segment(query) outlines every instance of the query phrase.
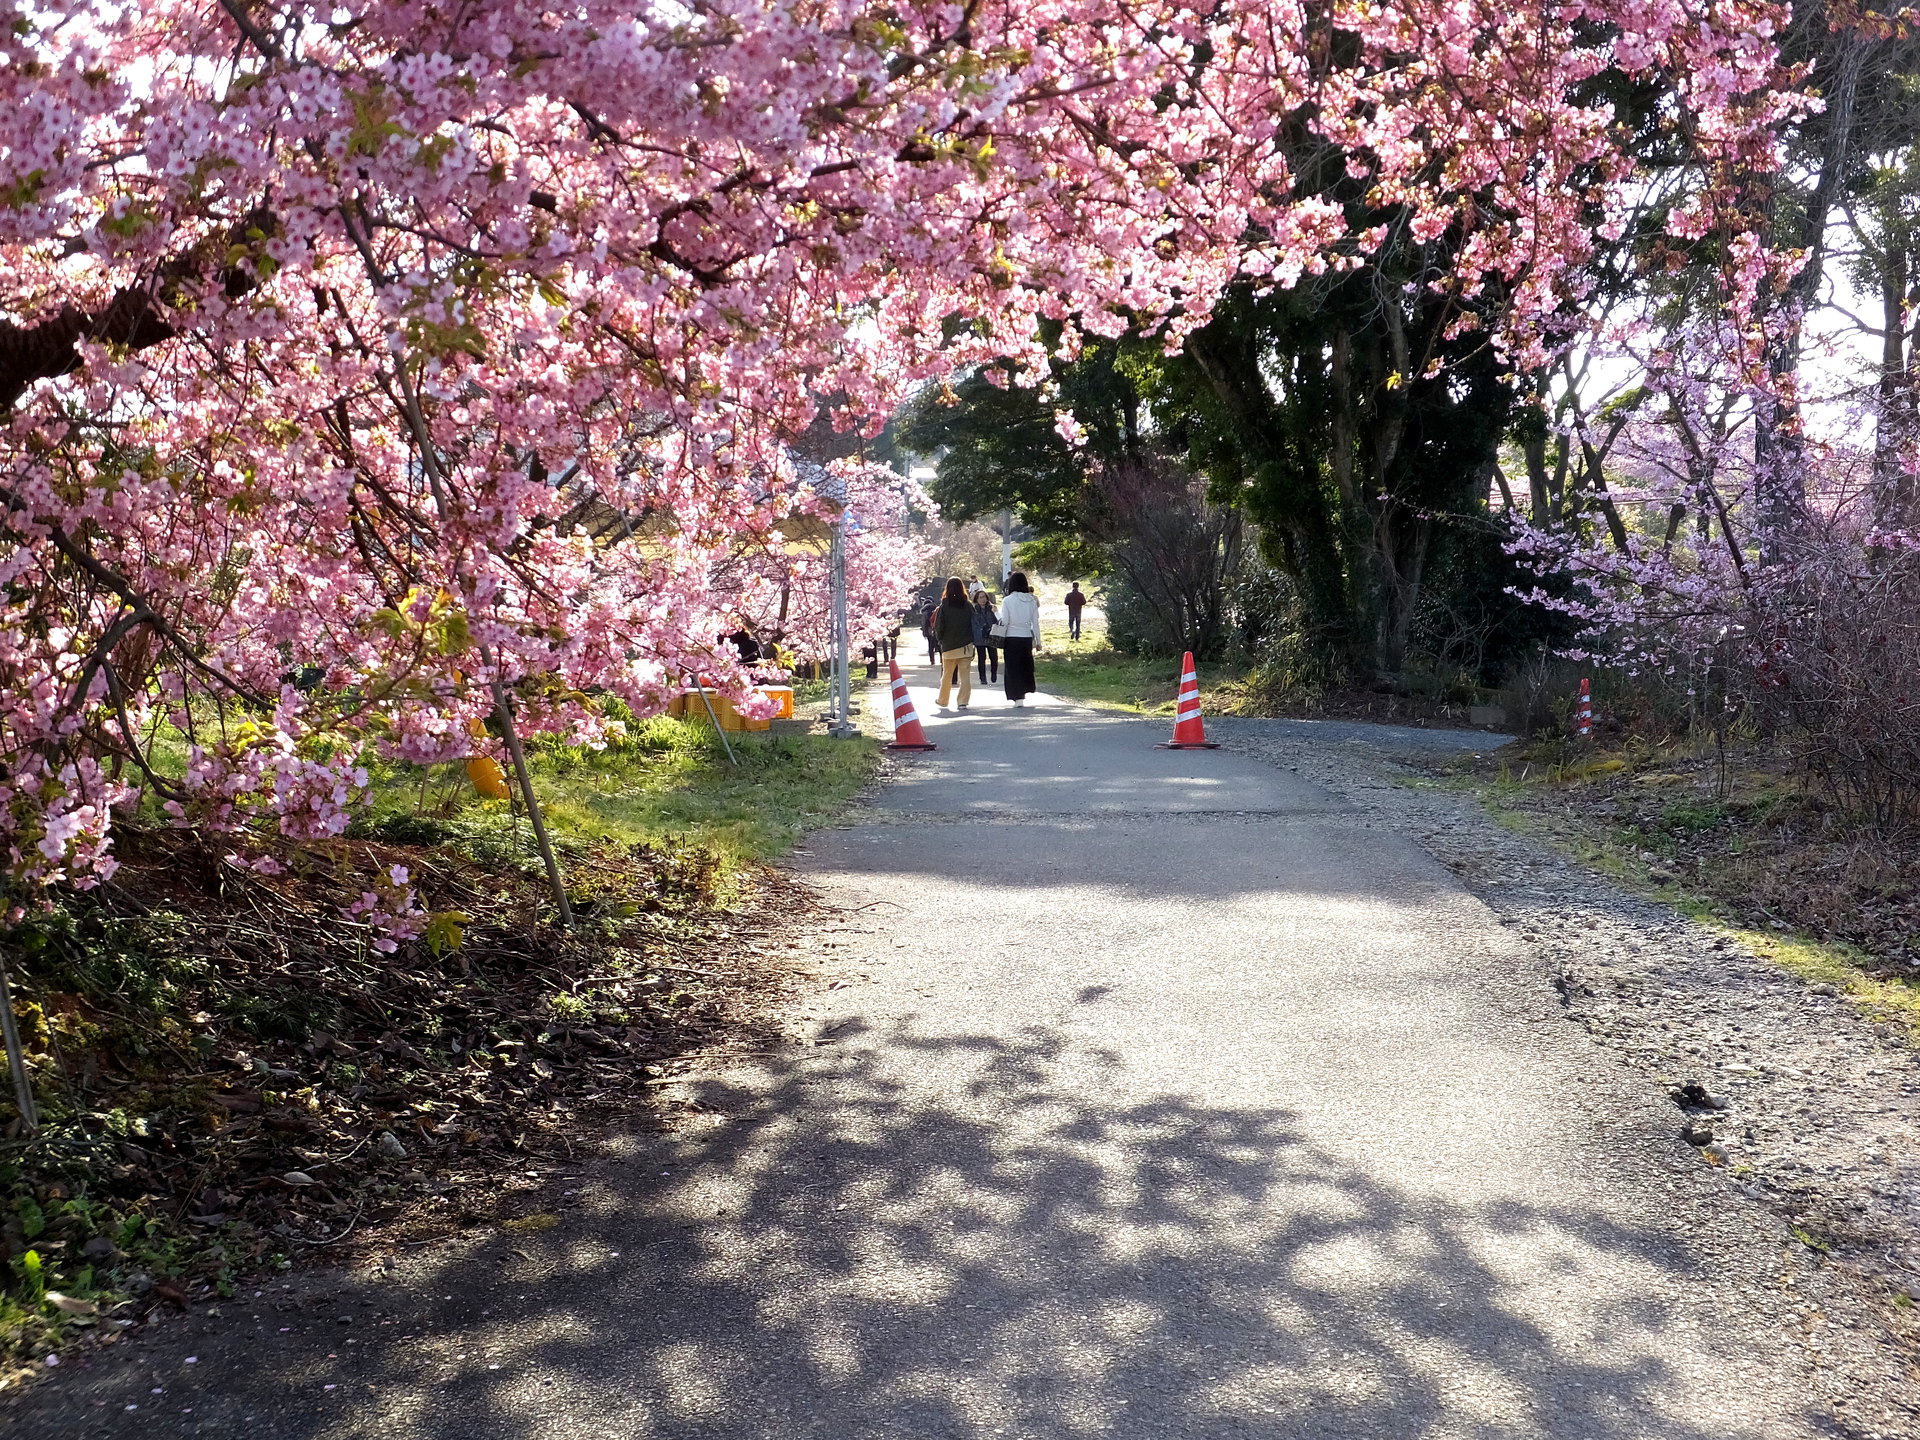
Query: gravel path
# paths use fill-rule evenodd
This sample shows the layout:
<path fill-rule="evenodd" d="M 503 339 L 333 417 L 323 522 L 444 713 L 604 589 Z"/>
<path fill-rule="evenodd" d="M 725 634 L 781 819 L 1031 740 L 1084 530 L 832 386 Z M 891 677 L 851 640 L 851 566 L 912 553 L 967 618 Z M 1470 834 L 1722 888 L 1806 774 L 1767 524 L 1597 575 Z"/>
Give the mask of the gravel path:
<path fill-rule="evenodd" d="M 1376 732 L 1371 747 L 1288 725 L 1234 724 L 1222 752 L 1159 752 L 1160 726 L 1056 705 L 1016 713 L 994 703 L 931 724 L 940 752 L 900 762 L 890 785 L 799 859 L 844 917 L 815 941 L 824 981 L 779 1053 L 722 1058 L 683 1086 L 704 1112 L 674 1137 L 637 1136 L 580 1179 L 580 1206 L 548 1229 L 443 1246 L 372 1274 L 305 1277 L 151 1331 L 36 1388 L 8 1420 L 19 1440 L 49 1437 L 759 1437 L 1421 1438 L 1426 1440 L 1759 1440 L 1914 1432 L 1890 1419 L 1890 1351 L 1800 1322 L 1854 1295 L 1855 1272 L 1819 1259 L 1678 1136 L 1681 1113 L 1606 1023 L 1568 1024 L 1558 926 L 1586 905 L 1579 877 L 1457 806 L 1393 784 L 1379 741 L 1459 732 Z M 1506 913 L 1474 892 L 1490 875 L 1534 908 Z M 1612 896 L 1592 906 L 1625 935 L 1633 906 Z M 1600 1013 L 1581 991 L 1593 958 L 1573 966 L 1576 1016 Z M 1465 882 L 1434 856 L 1488 869 Z"/>

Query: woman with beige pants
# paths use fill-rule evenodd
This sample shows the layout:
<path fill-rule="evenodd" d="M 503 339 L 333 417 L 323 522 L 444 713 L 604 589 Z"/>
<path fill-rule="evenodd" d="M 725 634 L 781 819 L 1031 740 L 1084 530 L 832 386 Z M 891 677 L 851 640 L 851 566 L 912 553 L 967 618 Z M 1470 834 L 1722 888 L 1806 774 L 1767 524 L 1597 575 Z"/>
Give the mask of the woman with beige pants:
<path fill-rule="evenodd" d="M 943 597 L 935 611 L 933 629 L 941 657 L 942 679 L 937 702 L 939 708 L 946 709 L 957 673 L 959 683 L 958 709 L 967 710 L 971 697 L 973 649 L 973 607 L 959 578 L 947 580 Z"/>

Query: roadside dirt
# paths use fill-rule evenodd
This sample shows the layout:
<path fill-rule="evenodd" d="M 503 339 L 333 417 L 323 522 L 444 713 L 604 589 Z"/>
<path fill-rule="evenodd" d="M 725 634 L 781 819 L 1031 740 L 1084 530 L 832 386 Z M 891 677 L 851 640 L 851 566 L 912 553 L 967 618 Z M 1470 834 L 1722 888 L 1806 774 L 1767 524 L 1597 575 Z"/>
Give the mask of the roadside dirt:
<path fill-rule="evenodd" d="M 61 1078 L 38 1137 L 0 1140 L 0 1262 L 57 1300 L 0 1313 L 14 1383 L 69 1350 L 135 1329 L 156 1314 L 216 1302 L 254 1277 L 317 1264 L 346 1264 L 474 1228 L 536 1226 L 569 1203 L 568 1186 L 611 1122 L 671 1124 L 691 1102 L 665 1088 L 683 1056 L 752 1044 L 792 985 L 793 938 L 818 909 L 810 889 L 771 869 L 739 876 L 739 894 L 718 895 L 713 860 L 702 852 L 610 847 L 569 860 L 582 918 L 570 933 L 543 923 L 544 890 L 538 878 L 429 847 L 361 841 L 350 856 L 305 856 L 299 869 L 263 879 L 234 869 L 184 836 L 152 832 L 123 844 L 123 866 L 111 890 L 50 920 L 15 996 L 30 1051 Z M 413 945 L 400 959 L 368 953 L 363 934 L 338 918 L 352 876 L 404 864 L 435 910 L 460 915 L 459 945 Z"/>

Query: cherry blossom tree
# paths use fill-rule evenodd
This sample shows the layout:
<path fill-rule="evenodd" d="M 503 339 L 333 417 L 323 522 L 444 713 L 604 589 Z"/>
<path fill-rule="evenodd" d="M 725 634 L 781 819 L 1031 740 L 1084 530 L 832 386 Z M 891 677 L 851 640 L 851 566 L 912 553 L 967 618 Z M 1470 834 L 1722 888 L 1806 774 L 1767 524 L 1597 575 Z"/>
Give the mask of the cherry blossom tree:
<path fill-rule="evenodd" d="M 935 514 L 935 507 L 920 483 L 874 462 L 849 458 L 824 466 L 802 464 L 796 467 L 809 492 L 805 509 L 797 509 L 770 540 L 754 537 L 714 573 L 715 590 L 726 595 L 728 607 L 759 638 L 776 641 L 793 657 L 820 662 L 834 653 L 830 536 L 837 521 L 845 545 L 849 643 L 855 650 L 890 635 L 937 554 L 936 547 L 910 532 L 909 516 Z"/>
<path fill-rule="evenodd" d="M 908 385 L 1001 356 L 1038 373 L 1046 353 L 1146 322 L 1176 346 L 1236 276 L 1276 285 L 1355 260 L 1372 236 L 1290 170 L 1288 138 L 1306 127 L 1337 148 L 1383 218 L 1463 237 L 1441 290 L 1502 295 L 1496 338 L 1522 364 L 1538 360 L 1635 172 L 1593 77 L 1609 68 L 1663 82 L 1707 159 L 1683 230 L 1737 229 L 1738 174 L 1771 163 L 1776 7 L 1753 0 L 1501 5 L 1412 0 L 1362 7 L 1177 0 L 924 0 L 877 10 L 855 0 L 516 3 L 0 0 L 0 840 L 13 886 L 86 885 L 111 872 L 110 812 L 144 788 L 180 823 L 298 837 L 338 834 L 366 789 L 369 752 L 420 763 L 470 755 L 482 725 L 594 743 L 610 728 L 602 695 L 649 713 L 695 672 L 745 682 L 715 642 L 727 600 L 711 577 L 754 544 L 769 553 L 800 497 L 785 447 L 831 393 L 843 424 L 875 426 Z M 164 719 L 195 747 L 184 777 L 152 762 L 151 736 Z M 406 930 L 406 880 L 392 876 L 365 909 Z M 1764 282 L 1765 257 L 1729 244 L 1735 297 Z M 873 605 L 890 587 L 875 539 Z"/>

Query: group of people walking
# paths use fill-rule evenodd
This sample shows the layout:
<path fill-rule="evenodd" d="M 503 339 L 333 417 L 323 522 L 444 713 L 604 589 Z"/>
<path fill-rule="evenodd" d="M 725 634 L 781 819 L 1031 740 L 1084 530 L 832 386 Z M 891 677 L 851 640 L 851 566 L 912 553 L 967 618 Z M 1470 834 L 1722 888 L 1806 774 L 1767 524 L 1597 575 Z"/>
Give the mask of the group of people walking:
<path fill-rule="evenodd" d="M 957 685 L 957 708 L 966 711 L 971 701 L 975 666 L 983 683 L 991 683 L 1004 671 L 1005 696 L 1018 708 L 1035 689 L 1034 656 L 1040 638 L 1038 602 L 1024 573 L 1014 572 L 1007 581 L 1007 593 L 996 606 L 991 594 L 977 584 L 971 597 L 960 578 L 948 579 L 941 599 L 928 611 L 924 623 L 932 658 L 941 666 L 942 676 L 937 705 L 946 709 Z"/>

